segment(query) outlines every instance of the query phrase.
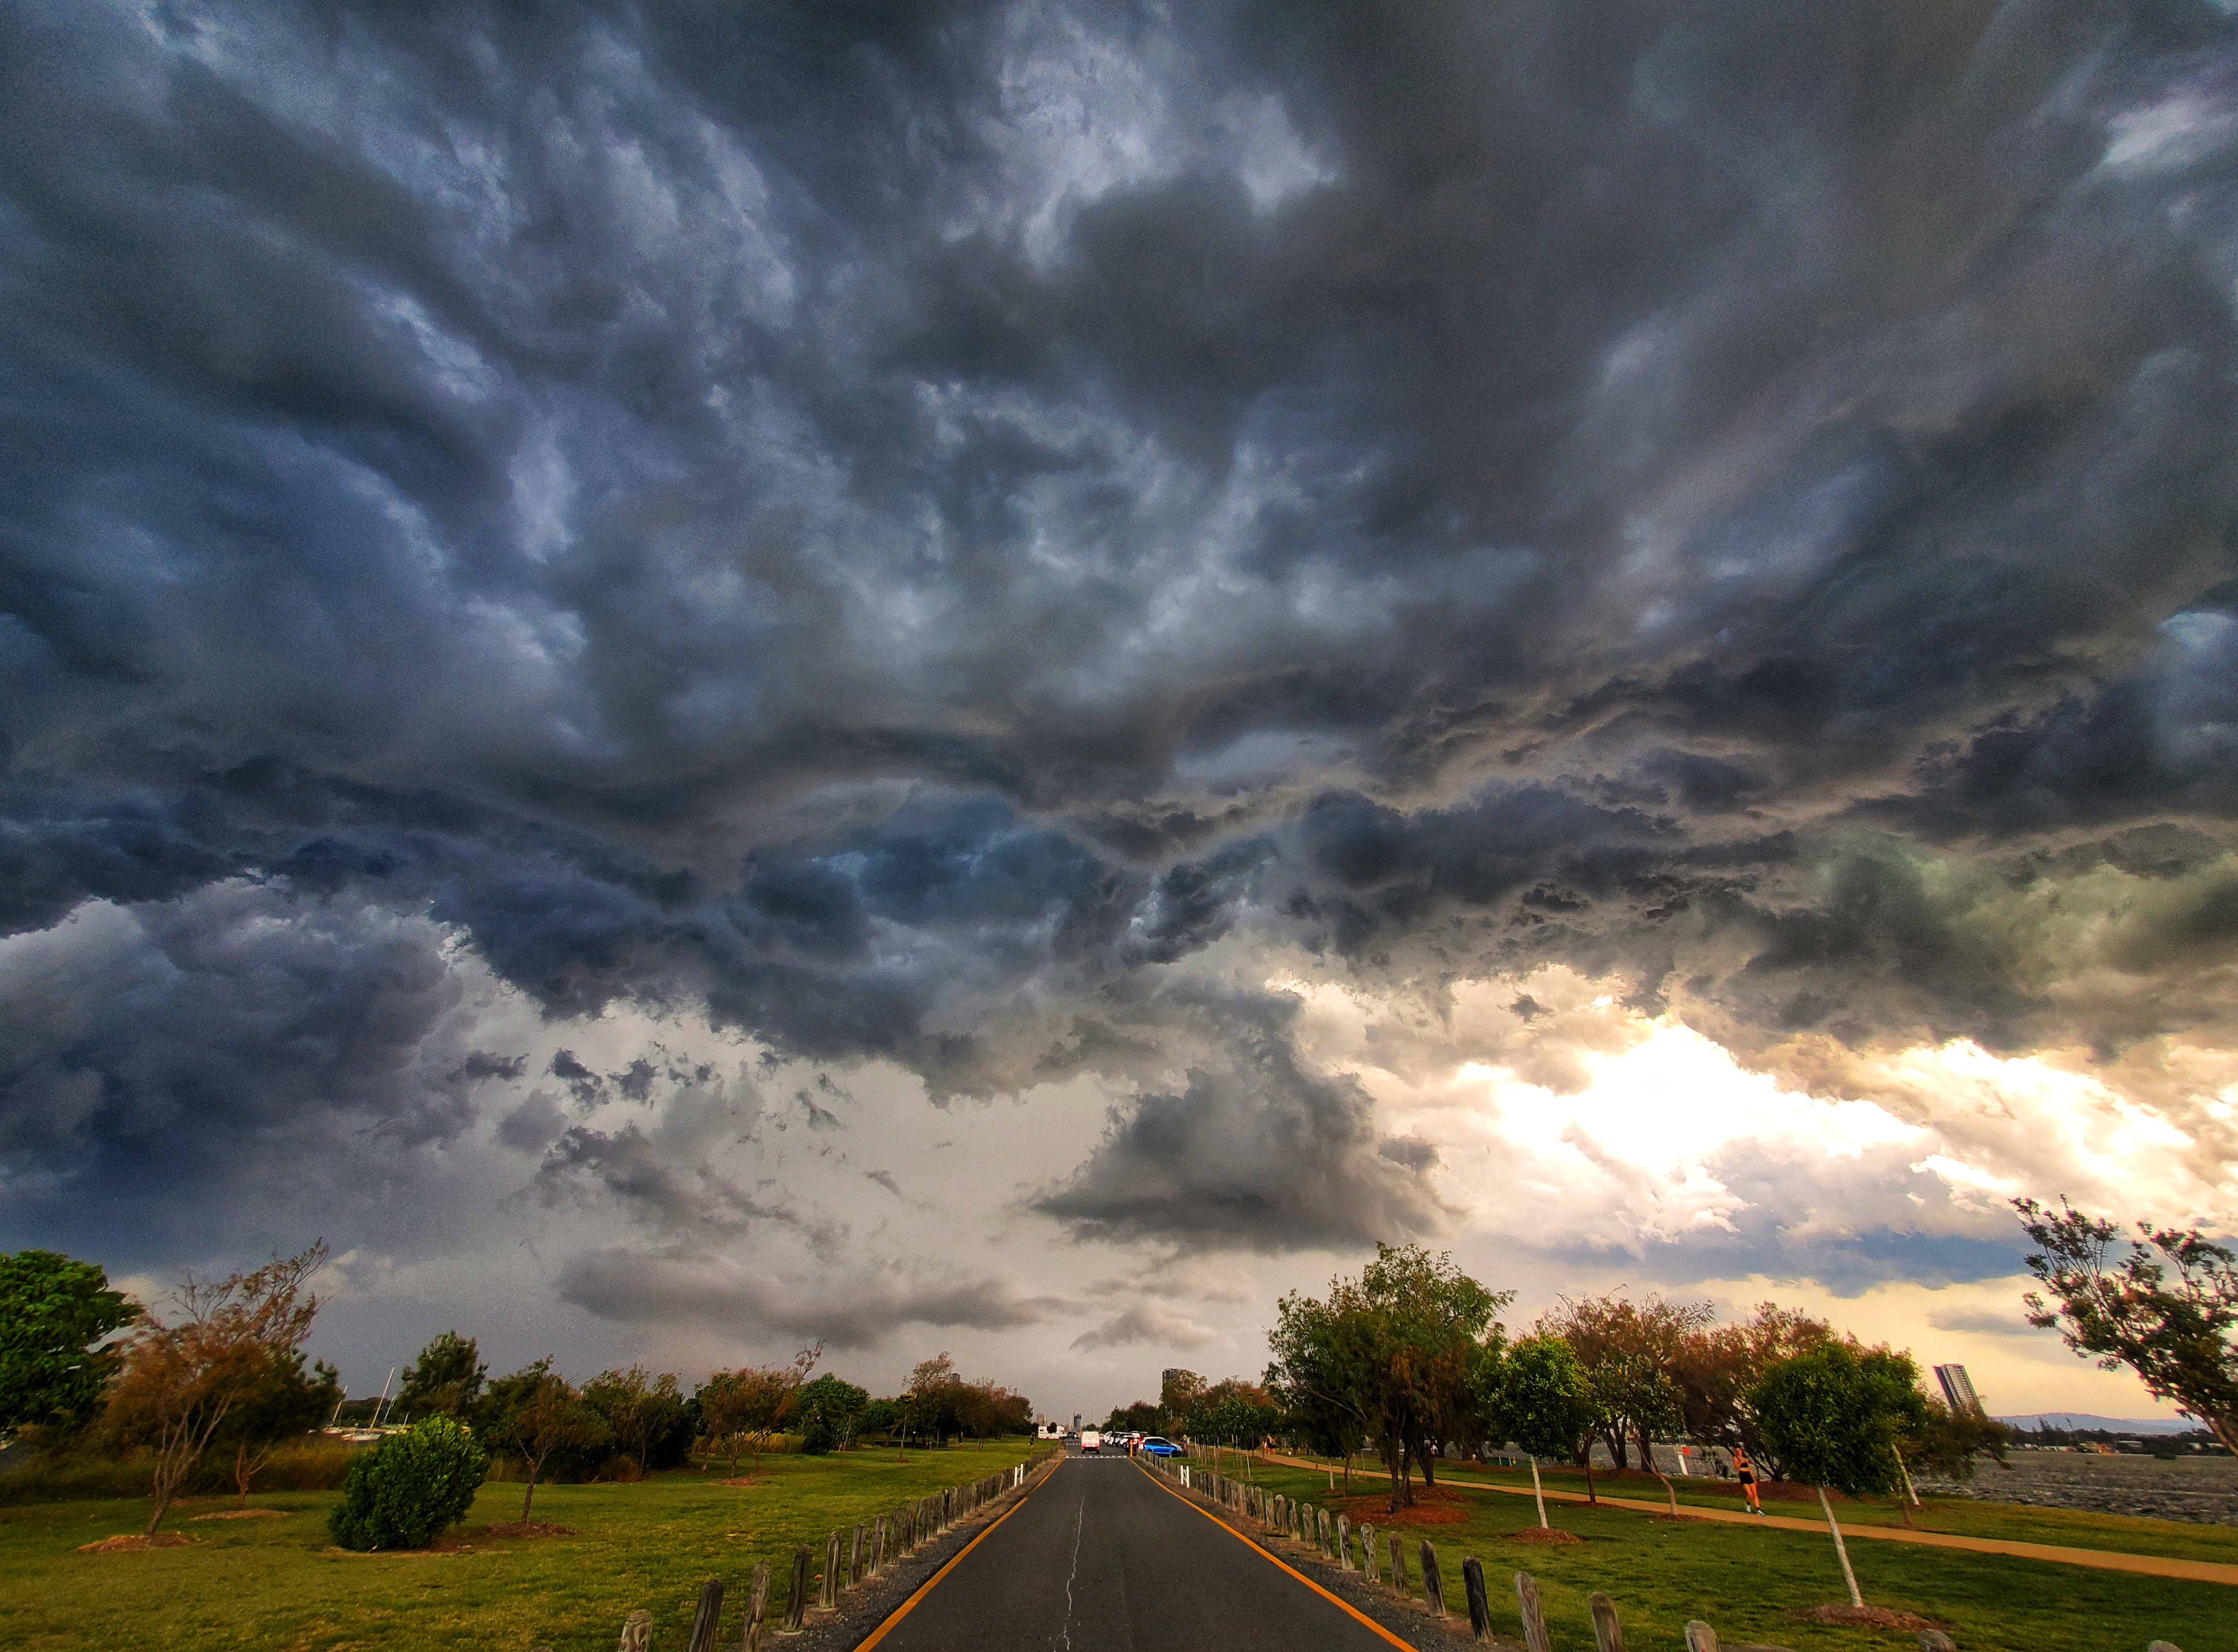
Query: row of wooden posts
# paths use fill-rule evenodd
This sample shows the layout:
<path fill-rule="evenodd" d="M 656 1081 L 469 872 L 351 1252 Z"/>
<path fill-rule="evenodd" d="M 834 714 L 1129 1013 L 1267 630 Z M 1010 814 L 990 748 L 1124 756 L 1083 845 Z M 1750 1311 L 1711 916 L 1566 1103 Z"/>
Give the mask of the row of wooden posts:
<path fill-rule="evenodd" d="M 1414 1599 L 1405 1546 L 1397 1532 L 1386 1533 L 1384 1555 L 1379 1556 L 1377 1531 L 1372 1523 L 1353 1524 L 1347 1514 L 1337 1514 L 1198 1467 L 1151 1459 L 1158 1470 L 1222 1507 L 1320 1553 L 1321 1557 L 1381 1587 L 1386 1581 L 1381 1563 L 1387 1561 L 1387 1585 L 1403 1599 Z M 1529 1572 L 1518 1571 L 1513 1581 L 1527 1652 L 1552 1652 L 1537 1583 Z M 1461 1562 L 1463 1589 L 1473 1635 L 1479 1641 L 1492 1640 L 1491 1609 L 1481 1562 L 1472 1555 Z M 1421 1603 L 1434 1618 L 1448 1618 L 1440 1560 L 1434 1543 L 1424 1537 L 1418 1545 Z M 1596 1590 L 1588 1600 L 1598 1652 L 1624 1652 L 1624 1639 L 1616 1608 L 1608 1595 Z M 1719 1652 L 1718 1640 L 1710 1625 L 1698 1621 L 1686 1624 L 1687 1652 Z"/>
<path fill-rule="evenodd" d="M 796 1546 L 791 1557 L 790 1594 L 778 1632 L 790 1635 L 804 1629 L 812 1588 L 819 1608 L 834 1609 L 846 1594 L 1010 1490 L 1023 1485 L 1032 1461 L 902 1505 L 898 1511 L 831 1532 L 825 1543 L 820 1588 L 811 1575 L 816 1555 L 811 1545 Z M 741 1629 L 731 1640 L 718 1643 L 725 1588 L 721 1579 L 711 1577 L 704 1583 L 688 1643 L 688 1652 L 718 1652 L 718 1645 L 756 1652 L 762 1642 L 772 1580 L 771 1563 L 765 1558 L 755 1566 Z M 652 1616 L 643 1609 L 631 1612 L 620 1635 L 619 1652 L 647 1652 Z"/>

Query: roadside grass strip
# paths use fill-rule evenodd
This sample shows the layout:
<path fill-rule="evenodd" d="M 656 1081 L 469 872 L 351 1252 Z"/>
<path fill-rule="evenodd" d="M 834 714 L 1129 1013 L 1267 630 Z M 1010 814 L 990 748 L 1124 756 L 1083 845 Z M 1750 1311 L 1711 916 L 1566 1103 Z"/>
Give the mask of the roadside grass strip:
<path fill-rule="evenodd" d="M 1709 1622 L 1724 1642 L 1779 1645 L 1806 1652 L 1915 1652 L 1913 1635 L 1810 1622 L 1811 1609 L 1847 1601 L 1837 1560 L 1822 1523 L 1795 1530 L 1758 1521 L 1672 1520 L 1641 1509 L 1549 1500 L 1552 1523 L 1585 1540 L 1560 1547 L 1530 1541 L 1536 1514 L 1529 1499 L 1440 1487 L 1434 1521 L 1388 1523 L 1387 1482 L 1354 1471 L 1353 1499 L 1331 1492 L 1326 1470 L 1302 1460 L 1259 1458 L 1250 1466 L 1253 1481 L 1275 1493 L 1437 1545 L 1447 1609 L 1467 1633 L 1460 1561 L 1472 1554 L 1483 1561 L 1496 1634 L 1520 1640 L 1523 1628 L 1511 1582 L 1520 1570 L 1537 1578 L 1555 1652 L 1588 1652 L 1594 1645 L 1587 1596 L 1605 1590 L 1617 1604 L 1628 1646 L 1683 1647 L 1688 1620 Z M 1964 1652 L 2088 1652 L 2165 1640 L 2190 1652 L 2229 1646 L 2234 1598 L 2228 1585 L 1920 1544 L 1886 1542 L 1852 1545 L 1851 1555 L 1868 1604 L 1912 1612 L 1941 1624 Z"/>
<path fill-rule="evenodd" d="M 337 1495 L 328 1491 L 259 1492 L 255 1503 L 292 1517 L 186 1524 L 188 1517 L 231 1507 L 231 1497 L 197 1498 L 174 1507 L 195 1544 L 130 1553 L 79 1554 L 77 1546 L 145 1526 L 145 1498 L 26 1503 L 0 1510 L 0 1643 L 14 1652 L 174 1652 L 255 1647 L 282 1652 L 463 1652 L 549 1646 L 555 1652 L 610 1652 L 630 1610 L 652 1613 L 653 1647 L 683 1652 L 704 1581 L 714 1575 L 727 1583 L 724 1643 L 735 1646 L 745 1588 L 758 1560 L 772 1563 L 771 1629 L 786 1606 L 794 1546 L 812 1548 L 811 1591 L 829 1534 L 1026 1460 L 1035 1443 L 1021 1438 L 909 1451 L 901 1462 L 890 1449 L 765 1458 L 752 1486 L 723 1485 L 725 1469 L 672 1470 L 638 1483 L 539 1486 L 533 1517 L 572 1535 L 510 1537 L 493 1530 L 519 1518 L 522 1489 L 518 1483 L 487 1483 L 444 1550 L 356 1555 L 333 1549 L 323 1522 Z"/>

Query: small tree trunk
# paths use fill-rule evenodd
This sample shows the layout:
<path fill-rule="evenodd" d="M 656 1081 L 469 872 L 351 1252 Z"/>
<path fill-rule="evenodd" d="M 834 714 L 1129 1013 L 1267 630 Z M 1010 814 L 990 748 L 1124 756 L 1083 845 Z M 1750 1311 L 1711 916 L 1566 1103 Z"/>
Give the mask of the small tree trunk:
<path fill-rule="evenodd" d="M 1536 1504 L 1539 1527 L 1543 1530 L 1548 1526 L 1538 1463 L 1534 1453 L 1530 1455 Z"/>
<path fill-rule="evenodd" d="M 248 1444 L 244 1440 L 237 1443 L 234 1476 L 236 1484 L 236 1510 L 245 1508 L 253 1467 L 248 1461 Z"/>
<path fill-rule="evenodd" d="M 536 1483 L 540 1461 L 524 1457 L 524 1464 L 527 1470 L 523 1506 L 520 1522 L 525 1526 L 528 1523 L 530 1509 Z"/>
<path fill-rule="evenodd" d="M 1920 1502 L 1899 1450 L 1892 1444 L 1891 1450 L 1897 1463 L 1905 1493 L 1912 1507 L 1919 1506 Z"/>
<path fill-rule="evenodd" d="M 1846 1550 L 1845 1543 L 1824 1486 L 1820 1485 L 1817 1489 L 1837 1550 L 1852 1606 L 1862 1608 L 1864 1603 Z"/>
<path fill-rule="evenodd" d="M 1592 1461 L 1592 1444 L 1589 1441 L 1585 1452 L 1585 1467 L 1588 1485 L 1589 1504 L 1598 1507 L 1597 1490 Z"/>

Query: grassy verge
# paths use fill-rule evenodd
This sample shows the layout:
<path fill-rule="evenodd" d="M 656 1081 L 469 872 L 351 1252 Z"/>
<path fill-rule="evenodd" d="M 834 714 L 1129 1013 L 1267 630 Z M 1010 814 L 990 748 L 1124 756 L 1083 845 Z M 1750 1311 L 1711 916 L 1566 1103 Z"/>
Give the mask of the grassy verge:
<path fill-rule="evenodd" d="M 2238 1528 L 1954 1497 L 1926 1497 L 1911 1519 L 1918 1529 L 1958 1535 L 2238 1564 Z M 1696 1507 L 1738 1510 L 1746 1506 L 1736 1483 L 1672 1477 L 1681 1510 Z M 1837 1516 L 1845 1526 L 1902 1528 L 1904 1519 L 1892 1498 L 1857 1502 L 1836 1498 Z M 1601 1495 L 1664 1503 L 1662 1482 L 1636 1471 L 1621 1477 L 1598 1471 L 1593 1480 Z M 1766 1514 L 1817 1521 L 1822 1518 L 1815 1494 L 1798 1487 L 1771 1486 L 1764 1498 Z M 1441 1482 L 1528 1489 L 1529 1471 L 1469 1467 L 1440 1471 Z M 1582 1471 L 1542 1469 L 1546 1489 L 1583 1495 L 1588 1488 Z M 1355 1466 L 1355 1484 L 1382 1485 L 1381 1477 L 1365 1482 Z"/>
<path fill-rule="evenodd" d="M 1539 1580 L 1556 1652 L 1589 1652 L 1593 1645 L 1586 1597 L 1599 1589 L 1616 1601 L 1630 1645 L 1680 1646 L 1687 1619 L 1705 1620 L 1729 1642 L 1768 1642 L 1810 1652 L 1914 1651 L 1917 1637 L 1907 1632 L 1817 1625 L 1800 1616 L 1812 1607 L 1847 1601 L 1832 1546 L 1824 1534 L 1669 1519 L 1613 1507 L 1549 1506 L 1551 1521 L 1586 1541 L 1560 1547 L 1519 1541 L 1513 1534 L 1536 1524 L 1529 1498 L 1463 1492 L 1428 1508 L 1437 1523 L 1400 1523 L 1414 1575 L 1414 1546 L 1426 1536 L 1437 1544 L 1450 1609 L 1465 1616 L 1460 1562 L 1472 1553 L 1483 1561 L 1497 1630 L 1520 1637 L 1513 1574 L 1526 1569 Z M 2227 1644 L 2238 1591 L 2221 1585 L 2146 1577 L 1963 1551 L 1869 1541 L 1851 1545 L 1851 1557 L 1868 1603 L 1910 1611 L 1943 1622 L 1965 1652 L 2090 1652 L 2167 1639 L 2191 1652 Z M 1337 1510 L 1386 1529 L 1381 1483 L 1354 1477 L 1361 1496 L 1347 1506 L 1330 1497 L 1324 1470 L 1258 1464 L 1252 1473 L 1268 1489 Z"/>
<path fill-rule="evenodd" d="M 758 1559 L 772 1560 L 772 1609 L 783 1604 L 793 1546 L 813 1545 L 818 1575 L 828 1532 L 1024 1459 L 1032 1444 L 1022 1438 L 931 1450 L 860 1450 L 819 1457 L 765 1457 L 752 1486 L 723 1485 L 726 1470 L 673 1471 L 635 1483 L 539 1487 L 532 1517 L 572 1529 L 572 1536 L 494 1537 L 480 1529 L 519 1517 L 521 1487 L 495 1483 L 484 1486 L 450 1550 L 361 1556 L 331 1550 L 324 1524 L 333 1492 L 260 1492 L 251 1505 L 281 1510 L 285 1517 L 198 1522 L 192 1517 L 231 1508 L 230 1498 L 200 1498 L 182 1505 L 167 1528 L 199 1539 L 190 1546 L 112 1554 L 81 1554 L 78 1545 L 144 1526 L 145 1499 L 22 1504 L 0 1510 L 0 1643 L 18 1652 L 255 1647 L 307 1652 L 375 1647 L 385 1652 L 552 1648 L 557 1652 L 609 1652 L 628 1610 L 652 1610 L 655 1647 L 684 1644 L 701 1583 L 717 1575 L 730 1587 L 724 1638 L 734 1644 L 743 1591 Z"/>

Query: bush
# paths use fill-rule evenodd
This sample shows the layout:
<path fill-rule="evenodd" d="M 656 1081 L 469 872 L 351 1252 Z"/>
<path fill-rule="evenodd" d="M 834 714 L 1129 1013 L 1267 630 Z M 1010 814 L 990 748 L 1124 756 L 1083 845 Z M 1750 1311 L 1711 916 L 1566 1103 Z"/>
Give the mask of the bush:
<path fill-rule="evenodd" d="M 447 1416 L 429 1417 L 352 1460 L 341 1501 L 328 1518 L 328 1530 L 340 1547 L 354 1550 L 405 1549 L 425 1546 L 464 1516 L 485 1476 L 487 1457 L 466 1427 Z"/>

